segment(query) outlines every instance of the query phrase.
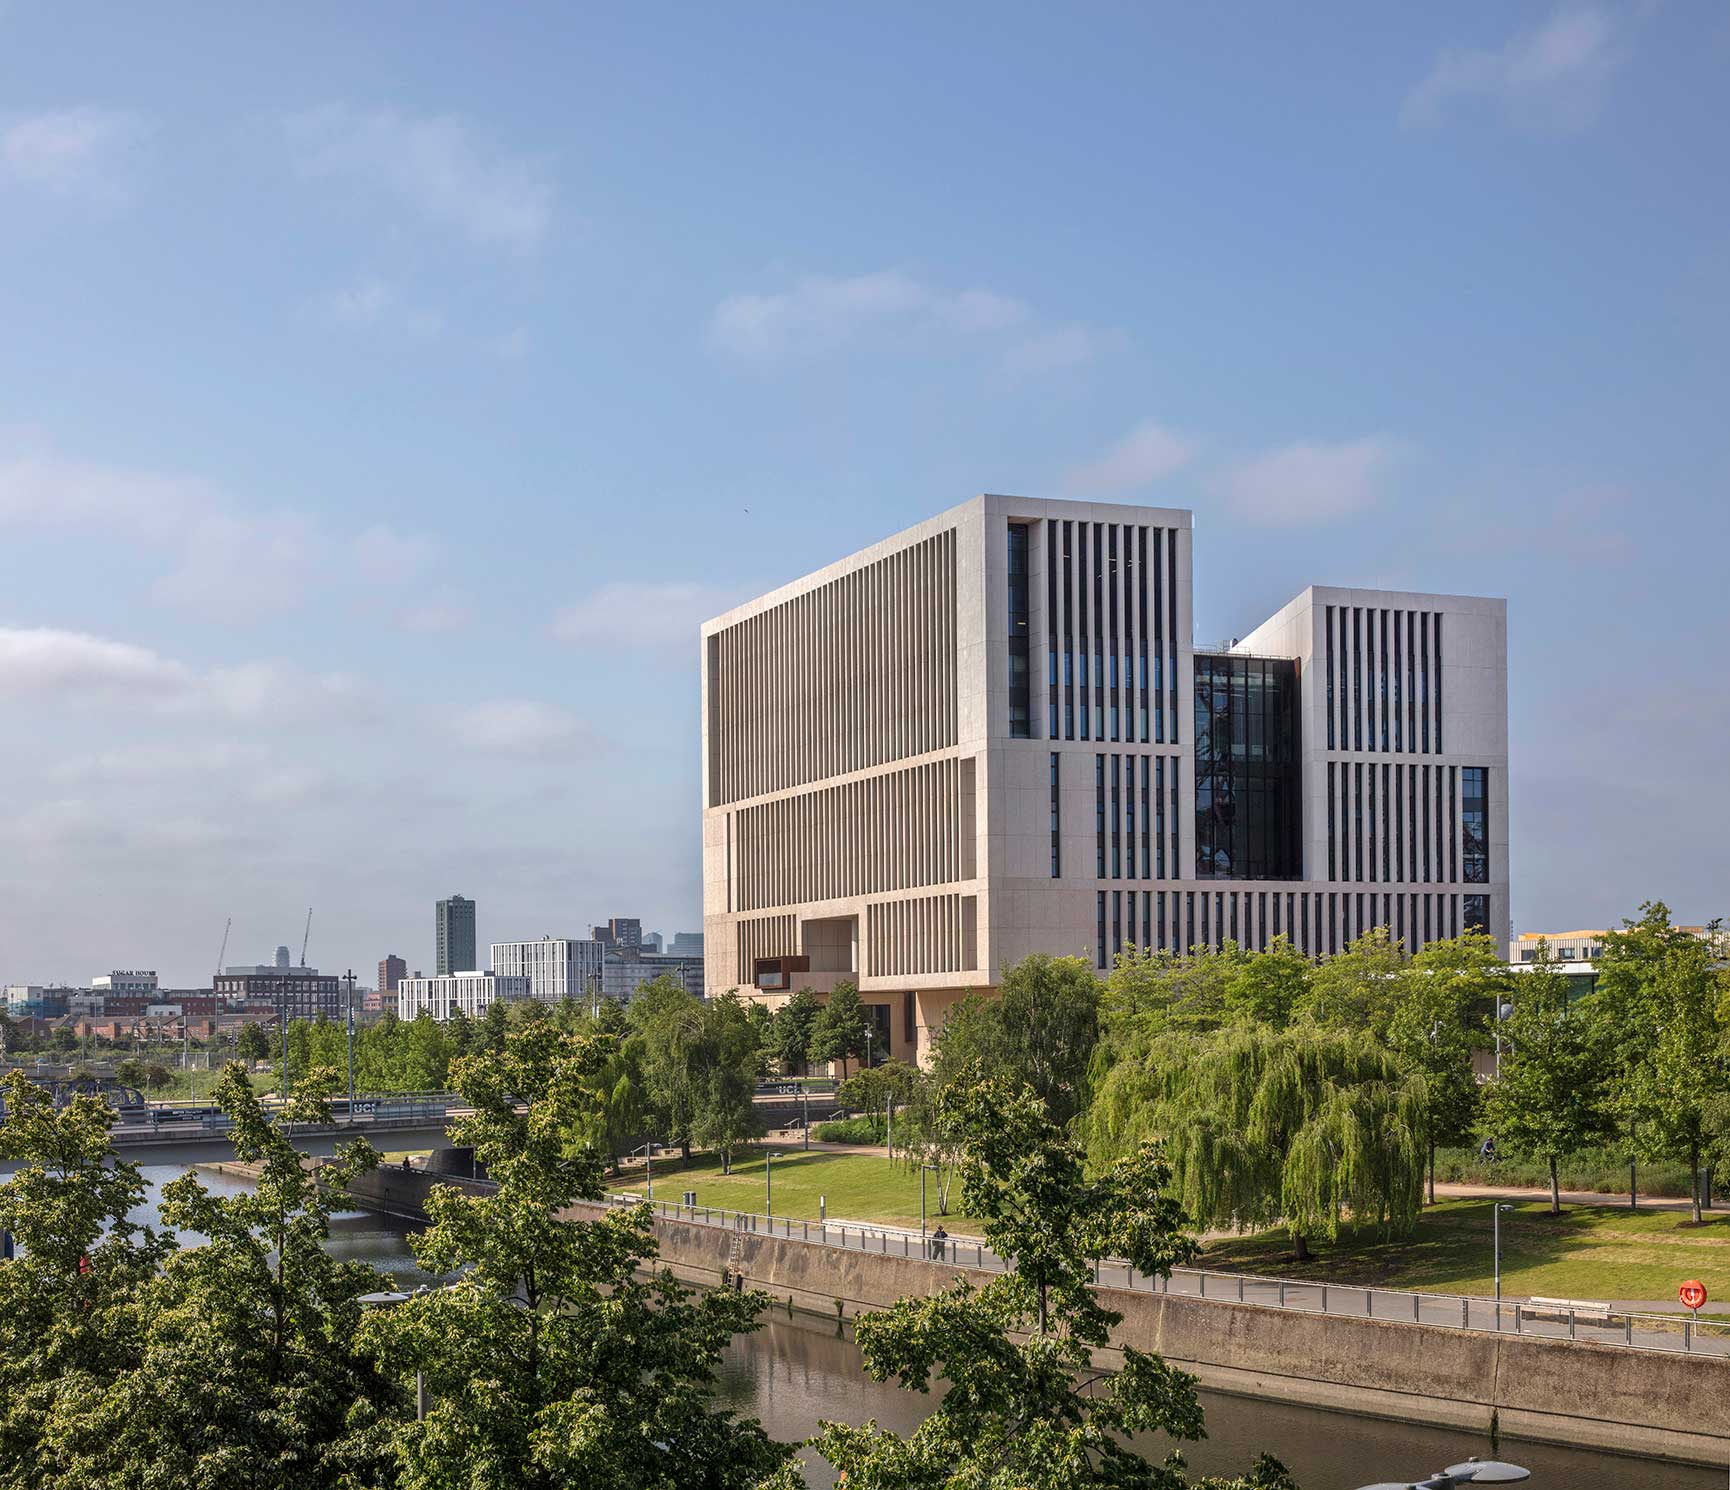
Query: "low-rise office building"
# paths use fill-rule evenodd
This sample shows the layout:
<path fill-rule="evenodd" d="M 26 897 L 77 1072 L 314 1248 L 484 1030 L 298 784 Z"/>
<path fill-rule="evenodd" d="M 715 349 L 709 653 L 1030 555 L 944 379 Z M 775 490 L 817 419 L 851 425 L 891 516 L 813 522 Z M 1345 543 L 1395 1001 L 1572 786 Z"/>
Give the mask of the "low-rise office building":
<path fill-rule="evenodd" d="M 341 977 L 322 974 L 315 968 L 278 963 L 229 966 L 213 978 L 213 993 L 227 1004 L 268 1004 L 280 1018 L 313 1020 L 321 1016 L 334 1020 L 346 1018 L 347 996 Z"/>
<path fill-rule="evenodd" d="M 412 1021 L 424 1010 L 440 1021 L 448 1020 L 457 1010 L 471 1018 L 482 1018 L 493 1002 L 526 1000 L 533 997 L 528 977 L 501 975 L 488 971 L 469 971 L 441 975 L 408 977 L 398 981 L 397 1010 L 399 1018 Z"/>
<path fill-rule="evenodd" d="M 579 1001 L 589 1000 L 602 991 L 605 948 L 599 940 L 547 936 L 537 940 L 491 944 L 491 966 L 496 975 L 527 977 L 533 997 L 548 1003 L 558 1003 L 568 998 Z"/>

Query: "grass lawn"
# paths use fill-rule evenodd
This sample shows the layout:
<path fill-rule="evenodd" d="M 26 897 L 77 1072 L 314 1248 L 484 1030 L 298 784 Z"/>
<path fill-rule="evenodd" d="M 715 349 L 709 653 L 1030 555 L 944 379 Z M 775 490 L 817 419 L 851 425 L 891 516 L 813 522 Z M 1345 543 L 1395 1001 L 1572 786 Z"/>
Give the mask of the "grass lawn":
<path fill-rule="evenodd" d="M 1696 1229 L 1685 1212 L 1632 1212 L 1611 1207 L 1565 1207 L 1560 1219 L 1549 1216 L 1547 1202 L 1520 1203 L 1502 1217 L 1504 1297 L 1538 1295 L 1588 1299 L 1676 1300 L 1678 1283 L 1688 1278 L 1703 1281 L 1713 1304 L 1730 1298 L 1730 1212 L 1714 1211 Z M 1492 1220 L 1489 1200 L 1454 1200 L 1424 1210 L 1412 1237 L 1383 1243 L 1372 1228 L 1345 1230 L 1336 1243 L 1312 1244 L 1313 1261 L 1295 1263 L 1289 1236 L 1283 1228 L 1214 1242 L 1207 1249 L 1202 1264 L 1213 1269 L 1451 1293 L 1487 1295 L 1493 1293 Z"/>
<path fill-rule="evenodd" d="M 920 1174 L 882 1156 L 768 1145 L 767 1152 L 775 1154 L 772 1167 L 773 1207 L 775 1216 L 817 1220 L 820 1196 L 825 1196 L 828 1219 L 918 1226 L 920 1218 Z M 687 1165 L 675 1156 L 656 1157 L 653 1164 L 654 1198 L 661 1201 L 677 1201 L 684 1190 L 695 1190 L 698 1204 L 758 1213 L 765 1212 L 765 1150 L 757 1149 L 734 1159 L 731 1175 L 723 1175 L 717 1157 L 696 1154 Z M 607 1180 L 609 1188 L 644 1193 L 644 1176 L 639 1166 Z M 927 1176 L 928 1214 L 934 1226 L 938 1210 L 935 1176 Z M 947 1229 L 972 1228 L 953 1209 L 944 1219 Z M 959 1186 L 952 1187 L 951 1202 L 959 1203 Z"/>

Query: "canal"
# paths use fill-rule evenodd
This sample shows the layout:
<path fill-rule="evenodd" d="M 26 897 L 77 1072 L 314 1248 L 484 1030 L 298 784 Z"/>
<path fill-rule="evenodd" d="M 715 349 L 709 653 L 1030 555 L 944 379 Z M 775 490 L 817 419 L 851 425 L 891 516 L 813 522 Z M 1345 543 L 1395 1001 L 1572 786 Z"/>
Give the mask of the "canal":
<path fill-rule="evenodd" d="M 1305 1490 L 1351 1490 L 1370 1481 L 1418 1477 L 1472 1455 L 1491 1456 L 1487 1439 L 1351 1414 L 1203 1392 L 1209 1438 L 1198 1444 L 1180 1446 L 1195 1473 L 1235 1473 L 1246 1468 L 1265 1449 L 1286 1463 Z M 806 1437 L 821 1418 L 859 1424 L 871 1419 L 900 1433 L 910 1432 L 924 1415 L 931 1399 L 865 1377 L 850 1327 L 839 1333 L 833 1322 L 782 1313 L 775 1314 L 760 1332 L 732 1343 L 723 1361 L 718 1396 L 738 1413 L 758 1417 L 772 1436 L 786 1441 Z M 1499 1455 L 1531 1468 L 1533 1490 L 1724 1490 L 1726 1472 L 1503 1439 Z M 346 1212 L 336 1216 L 329 1248 L 343 1258 L 370 1262 L 408 1288 L 423 1280 L 409 1249 L 406 1228 L 365 1212 Z M 154 1189 L 186 1171 L 181 1166 L 145 1166 L 153 1193 L 134 1218 L 155 1221 Z M 233 1193 L 245 1187 L 241 1181 L 203 1171 L 200 1178 L 213 1191 Z M 832 1483 L 820 1461 L 808 1473 L 814 1490 Z M 1162 1455 L 1169 1446 L 1150 1441 L 1145 1450 Z"/>

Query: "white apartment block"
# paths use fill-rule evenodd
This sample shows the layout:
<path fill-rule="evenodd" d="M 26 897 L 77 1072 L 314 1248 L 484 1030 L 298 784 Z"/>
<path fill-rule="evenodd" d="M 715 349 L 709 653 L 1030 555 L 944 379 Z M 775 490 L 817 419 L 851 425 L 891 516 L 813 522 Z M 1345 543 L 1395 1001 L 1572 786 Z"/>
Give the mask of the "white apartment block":
<path fill-rule="evenodd" d="M 880 1054 L 921 1057 L 948 1004 L 1033 951 L 1084 956 L 1102 973 L 1124 947 L 1264 946 L 1277 935 L 1318 957 L 1383 924 L 1410 949 L 1478 925 L 1506 948 L 1508 931 L 1506 614 L 1504 600 L 1312 587 L 1238 643 L 1210 650 L 1192 644 L 1192 514 L 1188 511 L 984 495 L 735 609 L 702 626 L 702 733 L 706 991 L 746 990 L 771 1003 L 851 977 L 878 1021 Z"/>
<path fill-rule="evenodd" d="M 581 1002 L 589 1000 L 601 989 L 605 946 L 598 941 L 589 939 L 545 937 L 538 940 L 491 944 L 491 966 L 494 974 L 527 978 L 533 998 L 556 1004 L 568 998 Z"/>
<path fill-rule="evenodd" d="M 458 1010 L 470 1018 L 483 1018 L 489 1005 L 498 1000 L 519 1001 L 533 997 L 529 979 L 524 976 L 501 976 L 491 971 L 469 971 L 440 975 L 401 978 L 397 989 L 398 1017 L 403 1020 L 414 1020 L 424 1008 L 435 1020 L 446 1021 Z"/>

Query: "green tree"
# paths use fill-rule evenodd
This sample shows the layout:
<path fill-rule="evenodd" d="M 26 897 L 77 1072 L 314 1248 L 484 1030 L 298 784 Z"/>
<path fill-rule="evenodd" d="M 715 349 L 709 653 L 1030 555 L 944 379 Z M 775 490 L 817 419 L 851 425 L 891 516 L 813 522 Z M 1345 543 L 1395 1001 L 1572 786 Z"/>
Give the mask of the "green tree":
<path fill-rule="evenodd" d="M 1043 1101 L 1022 1085 L 976 1078 L 944 1089 L 941 1120 L 961 1141 L 963 1201 L 996 1251 L 1016 1259 L 1015 1269 L 978 1288 L 963 1278 L 931 1297 L 910 1298 L 858 1320 L 857 1336 L 867 1374 L 924 1393 L 940 1377 L 949 1389 L 913 1433 L 904 1439 L 872 1422 L 860 1428 L 824 1421 L 813 1445 L 845 1478 L 850 1490 L 1092 1490 L 1173 1490 L 1186 1484 L 1180 1455 L 1152 1464 L 1131 1445 L 1131 1435 L 1156 1431 L 1191 1441 L 1205 1432 L 1194 1379 L 1153 1355 L 1126 1346 L 1122 1368 L 1110 1374 L 1094 1371 L 1093 1357 L 1122 1318 L 1102 1305 L 1092 1287 L 1091 1261 L 1105 1255 L 1128 1258 L 1143 1273 L 1162 1274 L 1195 1255 L 1156 1148 L 1138 1148 L 1089 1181 L 1078 1148 L 1052 1120 Z M 1265 1459 L 1242 1485 L 1274 1490 L 1292 1485 L 1278 1463 Z"/>
<path fill-rule="evenodd" d="M 761 1078 L 768 1075 L 776 1055 L 776 1044 L 774 1028 L 774 1016 L 768 1006 L 753 1000 L 744 1005 L 754 1047 L 754 1077 Z M 731 991 L 731 996 L 737 998 L 737 991 Z"/>
<path fill-rule="evenodd" d="M 330 1490 L 378 1482 L 385 1446 L 382 1412 L 401 1406 L 402 1398 L 355 1347 L 363 1293 L 384 1286 L 384 1276 L 365 1264 L 339 1261 L 325 1249 L 334 1202 L 327 1192 L 377 1163 L 377 1154 L 360 1139 L 315 1173 L 263 1111 L 240 1065 L 229 1065 L 217 1084 L 215 1099 L 232 1121 L 235 1155 L 256 1168 L 253 1191 L 214 1196 L 190 1173 L 162 1188 L 160 1205 L 167 1226 L 204 1235 L 204 1244 L 173 1253 L 142 1294 L 143 1352 L 137 1364 L 102 1390 L 87 1393 L 58 1435 L 69 1462 L 57 1484 L 72 1490 L 150 1490 L 157 1485 L 216 1490 L 239 1484 L 274 1490 Z M 290 1121 L 330 1121 L 329 1103 L 317 1091 L 332 1075 L 316 1068 L 290 1097 Z"/>
<path fill-rule="evenodd" d="M 242 1026 L 237 1036 L 236 1053 L 238 1058 L 250 1064 L 269 1059 L 271 1052 L 270 1041 L 262 1027 L 255 1021 L 247 1021 Z"/>
<path fill-rule="evenodd" d="M 147 1083 L 147 1069 L 144 1062 L 136 1058 L 127 1058 L 118 1063 L 115 1069 L 115 1079 L 124 1085 L 136 1089 L 142 1089 Z"/>
<path fill-rule="evenodd" d="M 1558 1161 L 1588 1144 L 1608 1138 L 1616 1126 L 1609 1097 L 1604 1032 L 1585 1004 L 1570 1010 L 1567 980 L 1556 971 L 1547 946 L 1540 946 L 1537 960 L 1525 966 L 1511 999 L 1513 1011 L 1500 1027 L 1505 1044 L 1498 1076 L 1485 1097 L 1485 1123 L 1511 1154 L 1545 1159 L 1551 1180 L 1552 1215 L 1560 1215 Z"/>
<path fill-rule="evenodd" d="M 867 1035 L 871 1028 L 855 984 L 849 980 L 841 980 L 832 990 L 816 1022 L 809 1044 L 809 1056 L 816 1061 L 840 1061 L 845 1080 L 849 1058 L 866 1058 L 872 1051 Z"/>
<path fill-rule="evenodd" d="M 1263 952 L 1246 954 L 1226 971 L 1223 999 L 1227 1016 L 1232 1022 L 1268 1025 L 1276 1029 L 1285 1028 L 1308 993 L 1313 965 L 1283 934 L 1274 938 Z"/>
<path fill-rule="evenodd" d="M 720 1155 L 724 1174 L 729 1172 L 736 1147 L 762 1135 L 765 1130 L 754 1101 L 759 1046 L 748 1013 L 735 992 L 729 991 L 701 1005 L 699 1048 L 696 1054 L 697 1094 L 691 1130 L 694 1142 Z"/>
<path fill-rule="evenodd" d="M 679 1146 L 685 1159 L 690 1158 L 693 1128 L 704 1091 L 703 1050 L 704 1027 L 702 1003 L 688 992 L 680 981 L 665 974 L 642 985 L 626 1010 L 642 1069 L 645 1107 L 660 1141 Z"/>
<path fill-rule="evenodd" d="M 509 1027 L 509 1012 L 505 1002 L 496 1000 L 489 1003 L 482 1020 L 481 1040 L 485 1049 L 495 1054 L 503 1052 Z"/>
<path fill-rule="evenodd" d="M 144 1200 L 146 1185 L 136 1165 L 114 1157 L 110 1135 L 116 1112 L 99 1096 L 79 1096 L 57 1111 L 48 1093 L 14 1070 L 4 1078 L 5 1120 L 0 1125 L 0 1158 L 17 1163 L 17 1171 L 0 1186 L 0 1227 L 17 1243 L 17 1257 L 0 1264 L 0 1488 L 30 1490 L 65 1484 L 71 1462 L 62 1442 L 65 1426 L 88 1394 L 100 1392 L 137 1363 L 142 1353 L 142 1328 L 136 1299 L 173 1244 L 127 1218 Z"/>
<path fill-rule="evenodd" d="M 461 1281 L 366 1319 L 362 1339 L 401 1380 L 423 1372 L 432 1403 L 424 1422 L 403 1422 L 395 1431 L 402 1490 L 540 1490 L 601 1484 L 632 1490 L 677 1486 L 705 1490 L 746 1490 L 787 1458 L 754 1421 L 740 1421 L 713 1405 L 715 1364 L 730 1338 L 753 1328 L 766 1297 L 718 1289 L 693 1296 L 666 1271 L 646 1274 L 656 1251 L 647 1207 L 600 1211 L 591 1219 L 573 1219 L 571 1207 L 602 1198 L 599 1163 L 591 1150 L 568 1144 L 593 1121 L 595 1072 L 610 1058 L 606 1040 L 570 1037 L 547 1020 L 509 1035 L 504 1053 L 485 1052 L 460 1061 L 453 1080 L 475 1112 L 455 1125 L 454 1140 L 473 1147 L 497 1187 L 480 1197 L 436 1185 L 426 1203 L 432 1226 L 411 1240 L 418 1260 L 429 1272 L 462 1274 Z"/>
<path fill-rule="evenodd" d="M 1231 990 L 1239 978 L 1248 956 L 1235 942 L 1227 941 L 1221 949 L 1201 945 L 1186 954 L 1130 948 L 1118 956 L 1108 977 L 1101 1013 L 1103 1022 L 1119 1031 L 1131 1025 L 1144 1029 L 1175 1027 L 1213 1028 L 1226 1021 L 1232 1012 Z"/>
<path fill-rule="evenodd" d="M 1102 1080 L 1086 1126 L 1095 1163 L 1110 1162 L 1152 1137 L 1162 1137 L 1186 1214 L 1203 1226 L 1260 1229 L 1283 1220 L 1290 1228 L 1299 1261 L 1308 1260 L 1310 1239 L 1335 1239 L 1345 1214 L 1389 1232 L 1410 1232 L 1421 1207 L 1424 1154 L 1424 1082 L 1402 1071 L 1392 1055 L 1368 1034 L 1300 1024 L 1283 1031 L 1259 1027 L 1166 1031 L 1121 1052 Z"/>
<path fill-rule="evenodd" d="M 397 1027 L 397 1037 L 402 1046 L 397 1064 L 400 1089 L 414 1091 L 441 1091 L 447 1088 L 451 1053 L 449 1037 L 442 1024 L 424 1007 L 411 1022 Z M 488 1006 L 487 1016 L 489 1033 L 494 1009 L 505 1010 L 503 1001 L 496 1001 Z"/>
<path fill-rule="evenodd" d="M 1303 1018 L 1342 1029 L 1380 1031 L 1386 1028 L 1399 978 L 1408 964 L 1403 945 L 1392 940 L 1387 927 L 1375 927 L 1356 938 L 1338 953 L 1324 960 L 1313 972 L 1296 1012 Z"/>
<path fill-rule="evenodd" d="M 173 1074 L 169 1067 L 159 1060 L 152 1060 L 144 1066 L 144 1083 L 150 1090 L 159 1091 L 173 1082 Z"/>
<path fill-rule="evenodd" d="M 1053 1121 L 1063 1127 L 1079 1114 L 1086 1104 L 1088 1068 L 1099 1031 L 1101 984 L 1082 957 L 1056 957 L 1035 953 L 1004 970 L 997 1003 L 998 1061 L 992 1072 L 1026 1084 L 1044 1102 Z"/>
<path fill-rule="evenodd" d="M 1435 1204 L 1435 1157 L 1437 1145 L 1464 1142 L 1473 1131 L 1478 1109 L 1478 1089 L 1472 1059 L 1480 1011 L 1497 1007 L 1508 981 L 1494 938 L 1482 933 L 1429 942 L 1395 979 L 1381 1034 L 1403 1069 L 1423 1077 L 1425 1086 L 1425 1128 L 1429 1204 Z"/>
<path fill-rule="evenodd" d="M 795 992 L 775 1015 L 772 1028 L 775 1055 L 783 1072 L 789 1075 L 804 1075 L 808 1064 L 813 1033 L 823 1007 L 811 991 L 802 989 Z"/>
<path fill-rule="evenodd" d="M 303 1079 L 312 1066 L 311 1023 L 305 1020 L 293 1020 L 289 1026 L 288 1041 L 288 1075 L 291 1083 L 297 1083 Z"/>

